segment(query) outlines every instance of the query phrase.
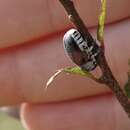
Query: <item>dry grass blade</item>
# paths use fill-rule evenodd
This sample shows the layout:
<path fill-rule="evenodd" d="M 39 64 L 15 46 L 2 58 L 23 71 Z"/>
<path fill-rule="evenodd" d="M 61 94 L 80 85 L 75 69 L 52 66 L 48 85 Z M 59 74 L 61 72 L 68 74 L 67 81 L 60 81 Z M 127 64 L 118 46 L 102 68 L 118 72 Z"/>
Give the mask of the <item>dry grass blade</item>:
<path fill-rule="evenodd" d="M 59 69 L 61 70 L 57 70 L 55 74 L 54 72 L 54 76 L 53 74 L 48 81 L 47 81 L 45 89 L 46 90 L 55 79 L 61 72 L 63 72 L 64 69 Z"/>

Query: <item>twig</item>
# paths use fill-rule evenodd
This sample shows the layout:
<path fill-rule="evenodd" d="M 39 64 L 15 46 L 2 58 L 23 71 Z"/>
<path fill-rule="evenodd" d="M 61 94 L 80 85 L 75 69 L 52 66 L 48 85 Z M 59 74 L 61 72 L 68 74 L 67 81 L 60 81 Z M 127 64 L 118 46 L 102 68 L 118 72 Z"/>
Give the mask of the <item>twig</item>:
<path fill-rule="evenodd" d="M 100 68 L 102 72 L 102 77 L 101 75 L 100 81 L 96 79 L 96 81 L 94 78 L 95 81 L 99 83 L 103 83 L 107 85 L 114 93 L 120 103 L 124 109 L 130 119 L 130 103 L 127 97 L 123 92 L 119 84 L 113 75 L 111 71 L 110 67 L 109 67 L 104 54 L 104 48 L 105 47 L 101 48 L 101 52 L 100 55 L 98 59 L 98 63 Z M 76 10 L 72 1 L 70 0 L 59 0 L 60 2 L 63 6 L 68 14 L 69 18 L 74 25 L 75 25 L 78 30 L 82 35 L 85 38 L 90 41 L 94 40 L 93 39 L 90 33 L 89 33 L 87 28 L 80 17 Z"/>
<path fill-rule="evenodd" d="M 87 41 L 90 41 L 90 43 L 93 39 L 87 28 L 81 19 L 74 6 L 73 2 L 70 0 L 58 0 L 61 2 L 68 14 L 68 16 L 69 18 L 76 27 L 80 33 L 81 33 L 83 37 L 87 39 Z"/>

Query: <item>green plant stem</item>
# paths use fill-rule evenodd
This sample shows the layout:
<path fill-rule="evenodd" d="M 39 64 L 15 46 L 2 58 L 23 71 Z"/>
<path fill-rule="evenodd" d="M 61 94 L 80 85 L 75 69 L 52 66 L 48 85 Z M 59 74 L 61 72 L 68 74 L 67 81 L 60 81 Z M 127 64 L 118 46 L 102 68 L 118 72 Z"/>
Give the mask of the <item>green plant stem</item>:
<path fill-rule="evenodd" d="M 111 70 L 110 67 L 109 67 L 104 54 L 104 43 L 103 45 L 102 43 L 103 47 L 101 45 L 101 53 L 98 59 L 98 63 L 100 68 L 102 72 L 102 75 L 100 79 L 94 80 L 95 81 L 99 83 L 102 83 L 108 86 L 112 91 L 115 95 L 122 106 L 130 119 L 130 103 L 127 97 L 123 92 L 119 84 L 116 79 L 113 75 Z M 59 0 L 61 4 L 62 4 L 66 11 L 69 17 L 69 18 L 71 21 L 82 35 L 83 36 L 90 41 L 93 40 L 93 39 L 90 33 L 89 33 L 87 28 L 80 17 L 76 10 L 72 1 L 70 0 Z"/>

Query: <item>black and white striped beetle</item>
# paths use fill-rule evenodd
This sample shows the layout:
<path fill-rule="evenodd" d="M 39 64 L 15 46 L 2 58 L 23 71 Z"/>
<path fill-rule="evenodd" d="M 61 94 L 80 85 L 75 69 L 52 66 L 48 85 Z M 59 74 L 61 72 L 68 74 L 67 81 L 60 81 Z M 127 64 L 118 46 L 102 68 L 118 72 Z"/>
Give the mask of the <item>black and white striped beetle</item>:
<path fill-rule="evenodd" d="M 97 65 L 97 59 L 100 52 L 100 48 L 93 39 L 92 39 L 91 43 L 90 41 L 83 38 L 78 30 L 74 29 L 71 29 L 65 33 L 63 40 L 64 48 L 66 51 L 68 55 L 74 63 L 81 67 L 84 70 L 91 71 L 95 69 Z"/>

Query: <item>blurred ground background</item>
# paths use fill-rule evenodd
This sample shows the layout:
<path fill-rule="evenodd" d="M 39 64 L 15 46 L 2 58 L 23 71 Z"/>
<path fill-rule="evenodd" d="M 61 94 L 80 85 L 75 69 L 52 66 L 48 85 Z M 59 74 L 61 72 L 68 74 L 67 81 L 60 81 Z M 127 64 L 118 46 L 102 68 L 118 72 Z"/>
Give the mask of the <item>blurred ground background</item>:
<path fill-rule="evenodd" d="M 0 130 L 25 130 L 22 125 L 19 118 L 19 107 L 17 106 L 15 107 L 4 107 L 0 108 Z"/>

